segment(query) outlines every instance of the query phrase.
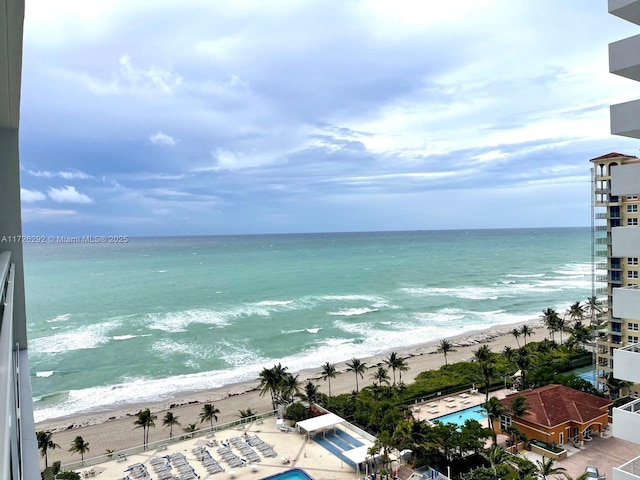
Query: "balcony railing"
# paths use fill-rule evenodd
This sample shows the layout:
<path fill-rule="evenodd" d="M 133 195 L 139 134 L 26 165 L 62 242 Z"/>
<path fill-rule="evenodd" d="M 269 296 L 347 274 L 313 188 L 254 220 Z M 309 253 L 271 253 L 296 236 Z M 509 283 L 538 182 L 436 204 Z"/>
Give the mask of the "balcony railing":
<path fill-rule="evenodd" d="M 636 457 L 630 461 L 618 467 L 613 467 L 613 480 L 619 480 L 626 479 L 624 480 L 640 479 L 640 457 Z"/>

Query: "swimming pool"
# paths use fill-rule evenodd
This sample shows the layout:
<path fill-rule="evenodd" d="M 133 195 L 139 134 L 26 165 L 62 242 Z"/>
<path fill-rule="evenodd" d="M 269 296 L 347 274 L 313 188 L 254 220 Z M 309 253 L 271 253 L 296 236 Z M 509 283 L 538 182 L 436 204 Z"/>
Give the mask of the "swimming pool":
<path fill-rule="evenodd" d="M 462 426 L 468 420 L 474 420 L 481 422 L 487 418 L 486 413 L 478 406 L 474 406 L 463 410 L 438 417 L 432 419 L 432 421 L 438 421 L 444 424 L 449 423 L 453 423 Z"/>
<path fill-rule="evenodd" d="M 260 480 L 315 480 L 307 472 L 299 468 L 295 468 L 279 473 L 266 477 L 262 477 L 264 478 Z"/>

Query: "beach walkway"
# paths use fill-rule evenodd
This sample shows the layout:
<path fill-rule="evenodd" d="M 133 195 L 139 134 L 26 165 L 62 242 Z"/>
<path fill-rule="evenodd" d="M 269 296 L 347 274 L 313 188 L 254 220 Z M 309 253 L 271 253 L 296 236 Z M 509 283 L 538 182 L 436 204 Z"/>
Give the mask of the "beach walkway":
<path fill-rule="evenodd" d="M 84 478 L 97 478 L 101 480 L 142 479 L 167 480 L 177 476 L 182 479 L 257 480 L 295 467 L 304 469 L 315 478 L 331 480 L 353 480 L 356 476 L 356 470 L 317 441 L 292 431 L 283 431 L 273 416 L 260 423 L 254 422 L 245 424 L 243 429 L 230 429 L 216 432 L 215 436 L 194 438 L 123 458 L 115 457 L 110 461 L 75 470 Z M 348 437 L 364 446 L 372 443 L 349 429 Z M 247 460 L 238 462 L 234 457 Z"/>

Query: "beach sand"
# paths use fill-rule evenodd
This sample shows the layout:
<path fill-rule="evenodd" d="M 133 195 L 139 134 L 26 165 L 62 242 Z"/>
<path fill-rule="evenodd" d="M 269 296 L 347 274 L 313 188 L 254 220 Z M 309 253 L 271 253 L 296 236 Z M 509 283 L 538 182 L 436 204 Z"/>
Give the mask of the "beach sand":
<path fill-rule="evenodd" d="M 271 411 L 270 395 L 260 396 L 257 381 L 233 384 L 217 389 L 177 396 L 169 401 L 139 405 L 129 405 L 106 412 L 95 412 L 41 422 L 36 425 L 36 431 L 53 431 L 52 440 L 61 447 L 48 452 L 49 465 L 59 459 L 63 464 L 80 460 L 79 456 L 68 451 L 73 439 L 79 435 L 88 443 L 90 450 L 86 457 L 104 455 L 107 449 L 116 451 L 141 445 L 143 437 L 142 429 L 134 427 L 135 414 L 141 409 L 148 408 L 157 416 L 156 427 L 150 429 L 149 442 L 167 439 L 170 431 L 162 425 L 162 418 L 169 409 L 177 416 L 181 425 L 174 426 L 174 435 L 182 434 L 182 428 L 192 423 L 205 427 L 210 425 L 200 423 L 199 415 L 204 403 L 213 403 L 220 411 L 217 423 L 222 424 L 240 418 L 239 411 L 250 409 L 255 413 Z M 517 349 L 517 341 L 510 332 L 526 323 L 534 330 L 527 342 L 540 341 L 548 337 L 548 331 L 540 319 L 463 334 L 449 338 L 455 349 L 446 356 L 449 363 L 470 360 L 480 345 L 485 343 L 494 352 L 500 352 L 507 345 Z M 445 364 L 443 353 L 436 353 L 439 340 L 415 348 L 407 349 L 398 348 L 392 349 L 405 359 L 410 369 L 402 375 L 405 383 L 411 383 L 420 372 L 436 369 Z M 331 380 L 332 395 L 347 393 L 355 390 L 355 373 L 347 372 L 345 362 L 336 364 L 338 375 Z M 318 369 L 298 372 L 302 386 L 310 379 L 319 386 L 321 392 L 328 394 L 328 382 L 321 379 L 319 365 Z M 363 360 L 369 368 L 382 364 L 389 352 Z M 365 372 L 364 378 L 358 378 L 359 388 L 372 384 L 370 372 Z M 524 340 L 521 336 L 518 341 L 523 344 Z"/>

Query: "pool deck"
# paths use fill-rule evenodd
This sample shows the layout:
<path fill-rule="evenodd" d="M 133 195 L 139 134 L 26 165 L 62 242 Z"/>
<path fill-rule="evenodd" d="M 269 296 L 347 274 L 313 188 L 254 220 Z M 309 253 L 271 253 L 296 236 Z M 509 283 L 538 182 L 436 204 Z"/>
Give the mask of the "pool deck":
<path fill-rule="evenodd" d="M 294 468 L 302 468 L 317 480 L 354 480 L 357 472 L 315 441 L 307 439 L 306 435 L 281 431 L 274 418 L 265 419 L 262 424 L 248 423 L 243 430 L 232 429 L 216 432 L 215 437 L 210 438 L 200 437 L 173 444 L 160 451 L 154 449 L 140 454 L 127 456 L 126 461 L 111 460 L 97 465 L 76 470 L 83 478 L 96 478 L 100 480 L 119 480 L 127 477 L 131 480 L 136 480 L 127 469 L 132 465 L 140 463 L 146 467 L 151 479 L 155 480 L 159 478 L 151 466 L 151 458 L 162 457 L 178 452 L 182 452 L 201 480 L 211 479 L 220 480 L 256 480 Z M 217 447 L 210 447 L 206 444 L 215 439 L 219 442 L 235 436 L 241 436 L 245 432 L 250 436 L 257 435 L 265 442 L 273 447 L 278 456 L 271 458 L 261 457 L 261 462 L 239 468 L 230 468 L 217 452 Z M 205 447 L 225 470 L 215 474 L 209 474 L 191 450 L 197 447 Z M 349 434 L 364 444 L 371 445 L 370 441 L 349 430 Z M 89 474 L 93 469 L 94 475 Z"/>

